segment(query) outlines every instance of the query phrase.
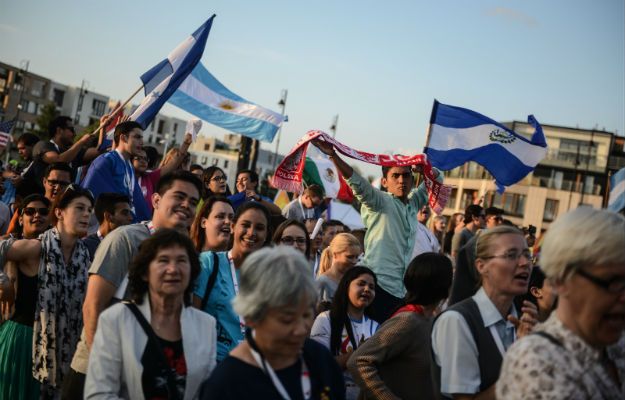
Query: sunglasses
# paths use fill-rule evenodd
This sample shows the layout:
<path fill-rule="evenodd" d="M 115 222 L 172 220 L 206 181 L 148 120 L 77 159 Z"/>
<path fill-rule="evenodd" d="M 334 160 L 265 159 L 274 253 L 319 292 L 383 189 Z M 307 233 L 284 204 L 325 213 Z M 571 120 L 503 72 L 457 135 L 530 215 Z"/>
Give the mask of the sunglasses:
<path fill-rule="evenodd" d="M 295 242 L 299 245 L 305 245 L 306 243 L 306 238 L 302 237 L 295 237 L 285 236 L 280 239 L 281 243 L 285 244 L 286 245 L 293 245 Z"/>
<path fill-rule="evenodd" d="M 46 216 L 49 214 L 49 210 L 50 209 L 46 208 L 25 207 L 22 211 L 22 215 L 26 215 L 31 217 L 36 215 L 37 213 L 41 216 Z"/>
<path fill-rule="evenodd" d="M 92 203 L 94 203 L 94 197 L 93 193 L 89 190 L 81 187 L 75 184 L 70 184 L 65 190 L 63 194 L 64 195 L 68 193 L 69 191 L 74 192 L 80 195 L 83 195 L 91 200 Z"/>
<path fill-rule="evenodd" d="M 220 175 L 222 176 L 218 176 L 211 178 L 210 177 L 210 181 L 220 182 L 223 181 L 227 181 L 227 176 L 225 175 Z"/>
<path fill-rule="evenodd" d="M 61 181 L 52 179 L 47 179 L 46 181 L 49 185 L 53 186 L 62 187 L 66 187 L 71 184 L 70 183 L 70 182 L 65 181 Z"/>

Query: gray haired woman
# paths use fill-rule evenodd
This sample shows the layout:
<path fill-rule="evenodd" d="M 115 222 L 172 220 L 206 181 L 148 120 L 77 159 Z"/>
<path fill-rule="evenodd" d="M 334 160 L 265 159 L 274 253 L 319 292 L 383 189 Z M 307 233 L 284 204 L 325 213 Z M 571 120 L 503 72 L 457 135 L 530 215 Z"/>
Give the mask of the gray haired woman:
<path fill-rule="evenodd" d="M 545 322 L 536 327 L 535 332 L 512 346 L 506 355 L 497 387 L 497 398 L 508 399 L 625 399 L 625 217 L 608 211 L 581 207 L 558 218 L 548 230 L 543 241 L 540 262 L 547 279 L 551 281 L 559 297 L 557 308 Z"/>
<path fill-rule="evenodd" d="M 203 389 L 203 398 L 235 399 L 250 398 L 275 399 L 345 399 L 342 372 L 331 355 L 324 347 L 307 338 L 313 322 L 316 297 L 316 287 L 310 274 L 308 262 L 300 252 L 284 246 L 257 250 L 247 258 L 241 268 L 240 289 L 233 303 L 236 313 L 243 317 L 247 328 L 246 337 L 217 367 Z"/>

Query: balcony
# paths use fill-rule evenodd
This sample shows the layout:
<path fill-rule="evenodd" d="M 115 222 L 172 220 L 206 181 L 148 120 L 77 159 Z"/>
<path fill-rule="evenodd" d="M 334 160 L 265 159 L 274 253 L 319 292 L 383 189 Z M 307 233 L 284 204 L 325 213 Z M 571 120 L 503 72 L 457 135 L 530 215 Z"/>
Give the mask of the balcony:
<path fill-rule="evenodd" d="M 580 151 L 579 156 L 576 151 L 557 149 L 549 149 L 546 156 L 539 164 L 549 166 L 571 169 L 586 170 L 594 172 L 604 172 L 607 162 L 607 157 L 594 154 L 590 154 Z"/>

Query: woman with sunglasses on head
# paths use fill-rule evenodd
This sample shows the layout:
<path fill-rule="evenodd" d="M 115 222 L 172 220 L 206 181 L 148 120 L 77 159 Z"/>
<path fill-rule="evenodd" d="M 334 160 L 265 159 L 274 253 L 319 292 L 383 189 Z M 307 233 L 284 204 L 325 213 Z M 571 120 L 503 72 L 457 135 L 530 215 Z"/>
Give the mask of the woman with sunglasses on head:
<path fill-rule="evenodd" d="M 203 191 L 200 202 L 197 208 L 198 212 L 202 208 L 203 204 L 211 197 L 215 195 L 223 196 L 227 197 L 231 195 L 231 192 L 227 184 L 227 177 L 224 171 L 215 165 L 205 168 L 203 175 Z"/>
<path fill-rule="evenodd" d="M 234 216 L 232 225 L 233 237 L 232 250 L 219 252 L 207 251 L 200 253 L 201 272 L 196 282 L 193 300 L 193 306 L 210 314 L 216 319 L 218 336 L 217 343 L 217 362 L 222 361 L 235 346 L 244 339 L 244 320 L 233 310 L 232 301 L 239 291 L 239 278 L 241 266 L 249 255 L 260 249 L 268 243 L 270 237 L 269 226 L 269 212 L 261 205 L 254 202 L 247 202 L 240 206 Z"/>
<path fill-rule="evenodd" d="M 317 316 L 311 330 L 311 338 L 328 348 L 343 371 L 346 385 L 346 399 L 353 400 L 357 398 L 360 391 L 350 374 L 346 369 L 347 362 L 355 349 L 372 336 L 378 330 L 378 323 L 370 318 L 370 311 L 369 307 L 374 300 L 377 281 L 375 274 L 368 268 L 361 266 L 356 266 L 347 271 L 341 280 L 336 291 L 330 310 L 323 312 Z"/>
<path fill-rule="evenodd" d="M 190 237 L 193 242 L 195 247 L 198 252 L 214 251 L 214 252 L 225 251 L 229 248 L 232 235 L 232 223 L 234 216 L 234 211 L 230 202 L 226 197 L 220 196 L 212 196 L 202 206 L 197 214 L 191 227 Z"/>
<path fill-rule="evenodd" d="M 560 216 L 551 224 L 544 237 L 541 250 L 540 265 L 547 279 L 553 286 L 558 296 L 558 305 L 545 322 L 536 326 L 534 333 L 514 344 L 506 354 L 497 384 L 497 399 L 625 399 L 625 217 L 616 213 L 584 206 Z"/>
<path fill-rule="evenodd" d="M 279 225 L 274 234 L 272 241 L 275 245 L 280 245 L 291 246 L 305 255 L 307 259 L 309 259 L 310 247 L 310 239 L 305 225 L 297 220 L 289 219 Z"/>
<path fill-rule="evenodd" d="M 85 293 L 89 263 L 89 252 L 80 238 L 86 235 L 94 202 L 91 193 L 71 184 L 62 194 L 57 196 L 51 208 L 50 222 L 53 227 L 42 234 L 39 240 L 28 239 L 18 240 L 10 239 L 0 242 L 0 259 L 14 261 L 25 279 L 19 283 L 16 304 L 24 302 L 24 310 L 20 315 L 23 323 L 7 322 L 0 329 L 0 398 L 23 399 L 38 398 L 41 392 L 42 397 L 59 398 L 63 378 L 69 367 L 82 327 L 82 303 Z"/>

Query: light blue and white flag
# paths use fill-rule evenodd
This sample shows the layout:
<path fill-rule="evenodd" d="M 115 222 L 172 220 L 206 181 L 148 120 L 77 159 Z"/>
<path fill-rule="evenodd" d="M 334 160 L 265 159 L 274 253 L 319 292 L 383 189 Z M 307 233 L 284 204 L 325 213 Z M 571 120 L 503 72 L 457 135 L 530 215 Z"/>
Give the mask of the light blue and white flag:
<path fill-rule="evenodd" d="M 545 156 L 547 152 L 547 146 L 541 126 L 532 115 L 528 116 L 528 121 L 535 129 L 531 141 L 491 119 L 474 111 L 458 107 L 442 104 L 435 100 L 430 121 L 430 139 L 424 151 L 433 166 L 443 170 L 449 170 L 464 164 L 469 161 L 474 161 L 486 168 L 494 178 L 499 192 L 503 192 L 506 186 L 512 185 L 524 178 Z"/>
<path fill-rule="evenodd" d="M 202 64 L 198 63 L 195 68 L 169 99 L 169 102 L 205 121 L 230 131 L 263 141 L 271 142 L 284 119 L 282 115 L 246 100 L 232 92 L 217 80 Z"/>
<path fill-rule="evenodd" d="M 163 105 L 183 82 L 200 61 L 215 15 L 213 15 L 189 37 L 179 45 L 162 61 L 141 76 L 141 80 L 144 84 L 145 98 L 131 116 L 131 120 L 135 121 L 142 125 L 143 129 L 147 128 Z"/>
<path fill-rule="evenodd" d="M 625 168 L 623 168 L 610 177 L 610 185 L 611 189 L 608 204 L 608 209 L 615 212 L 619 212 L 625 208 Z"/>

